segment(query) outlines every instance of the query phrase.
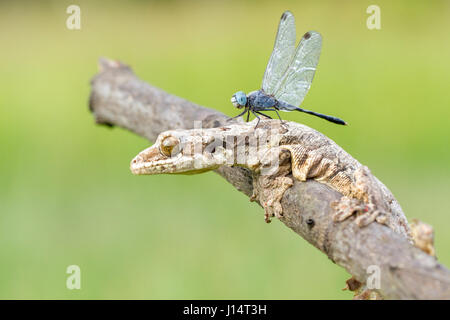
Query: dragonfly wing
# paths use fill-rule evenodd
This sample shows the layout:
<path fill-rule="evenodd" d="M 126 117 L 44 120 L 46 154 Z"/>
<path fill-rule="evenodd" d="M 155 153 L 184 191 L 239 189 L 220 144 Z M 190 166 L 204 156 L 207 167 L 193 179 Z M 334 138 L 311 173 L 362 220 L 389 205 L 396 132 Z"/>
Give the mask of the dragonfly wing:
<path fill-rule="evenodd" d="M 268 94 L 272 94 L 275 93 L 276 88 L 286 71 L 295 51 L 296 34 L 295 27 L 295 20 L 293 14 L 287 10 L 281 17 L 275 41 L 274 47 L 264 74 L 262 86 L 263 90 Z"/>
<path fill-rule="evenodd" d="M 298 107 L 302 102 L 310 87 L 313 79 L 320 55 L 322 42 L 321 36 L 318 32 L 310 31 L 303 36 L 287 69 L 274 93 L 275 98 L 279 100 Z"/>

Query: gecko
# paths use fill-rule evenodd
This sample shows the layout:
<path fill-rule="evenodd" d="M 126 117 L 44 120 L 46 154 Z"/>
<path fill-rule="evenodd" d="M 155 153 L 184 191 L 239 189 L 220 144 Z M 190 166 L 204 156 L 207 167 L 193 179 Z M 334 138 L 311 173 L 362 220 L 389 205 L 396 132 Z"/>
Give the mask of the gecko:
<path fill-rule="evenodd" d="M 154 144 L 138 154 L 130 163 L 130 171 L 136 175 L 173 174 L 195 174 L 217 169 L 222 166 L 239 166 L 250 170 L 253 176 L 254 192 L 250 200 L 257 200 L 264 207 L 266 223 L 273 217 L 281 218 L 283 214 L 281 202 L 284 192 L 292 186 L 295 180 L 302 181 L 313 179 L 328 186 L 342 194 L 341 199 L 332 204 L 334 222 L 343 221 L 352 216 L 357 216 L 354 220 L 358 226 L 363 227 L 373 222 L 384 224 L 397 233 L 410 239 L 410 229 L 406 218 L 391 192 L 372 174 L 368 168 L 360 163 L 329 138 L 321 133 L 302 124 L 275 120 L 262 120 L 256 129 L 253 122 L 243 123 L 233 123 L 214 128 L 186 129 L 171 130 L 160 133 Z"/>

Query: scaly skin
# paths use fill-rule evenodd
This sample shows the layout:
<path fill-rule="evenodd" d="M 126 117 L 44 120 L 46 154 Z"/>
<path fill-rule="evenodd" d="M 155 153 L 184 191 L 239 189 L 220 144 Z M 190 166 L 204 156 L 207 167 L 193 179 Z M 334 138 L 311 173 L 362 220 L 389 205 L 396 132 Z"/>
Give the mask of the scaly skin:
<path fill-rule="evenodd" d="M 266 222 L 273 216 L 280 217 L 282 214 L 281 199 L 284 193 L 293 183 L 292 177 L 297 180 L 302 181 L 313 179 L 329 186 L 344 195 L 338 203 L 334 204 L 335 212 L 334 221 L 341 221 L 356 213 L 356 224 L 364 226 L 374 221 L 385 224 L 396 232 L 410 238 L 410 232 L 407 221 L 395 199 L 387 188 L 370 173 L 369 169 L 361 164 L 330 139 L 318 132 L 306 126 L 291 122 L 281 122 L 277 120 L 262 120 L 255 130 L 255 122 L 240 124 L 232 124 L 218 128 L 165 131 L 159 135 L 154 145 L 140 152 L 132 161 L 130 166 L 132 173 L 137 175 L 156 174 L 194 174 L 216 169 L 221 166 L 242 166 L 252 171 L 254 176 L 255 193 L 251 199 L 259 200 L 266 210 Z M 383 204 L 387 202 L 395 202 L 392 211 Z"/>

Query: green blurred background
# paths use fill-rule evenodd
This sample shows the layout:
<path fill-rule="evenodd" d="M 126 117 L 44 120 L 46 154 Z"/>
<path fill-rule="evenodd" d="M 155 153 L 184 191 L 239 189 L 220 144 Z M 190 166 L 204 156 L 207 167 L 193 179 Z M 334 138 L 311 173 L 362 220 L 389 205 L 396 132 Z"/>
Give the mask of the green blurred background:
<path fill-rule="evenodd" d="M 304 123 L 328 135 L 372 171 L 394 193 L 409 219 L 418 218 L 435 226 L 437 255 L 442 263 L 450 265 L 449 109 L 450 49 L 450 1 L 307 1 L 159 1 L 95 2 L 91 1 L 17 2 L 0 4 L 0 141 L 0 298 L 52 298 L 75 299 L 85 298 L 214 299 L 350 299 L 352 293 L 340 291 L 349 274 L 278 221 L 268 225 L 263 222 L 263 210 L 214 173 L 192 176 L 132 176 L 129 171 L 129 160 L 149 144 L 146 140 L 119 128 L 112 129 L 95 125 L 87 106 L 90 79 L 97 71 L 97 60 L 102 55 L 130 64 L 139 77 L 169 92 L 233 116 L 237 112 L 230 103 L 230 95 L 238 90 L 251 91 L 259 88 L 282 11 L 290 9 L 296 17 L 298 38 L 309 29 L 320 31 L 324 39 L 321 60 L 311 89 L 303 104 L 306 108 L 341 117 L 351 124 L 347 127 L 340 127 L 304 114 L 296 113 L 284 114 L 286 119 Z M 81 31 L 66 29 L 66 8 L 74 3 L 81 7 Z M 73 264 L 81 267 L 81 290 L 67 290 L 66 285 L 66 267 Z M 366 8 L 373 3 L 381 7 L 381 30 L 368 31 Z"/>

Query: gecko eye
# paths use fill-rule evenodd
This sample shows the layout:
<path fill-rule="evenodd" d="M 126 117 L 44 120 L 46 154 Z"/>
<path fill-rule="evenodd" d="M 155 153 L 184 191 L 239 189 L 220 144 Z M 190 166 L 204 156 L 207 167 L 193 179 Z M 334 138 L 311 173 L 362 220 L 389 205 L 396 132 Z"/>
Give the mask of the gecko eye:
<path fill-rule="evenodd" d="M 168 136 L 162 140 L 160 147 L 160 150 L 163 155 L 169 157 L 174 156 L 179 153 L 180 149 L 179 147 L 180 141 L 178 138 L 172 136 Z"/>

